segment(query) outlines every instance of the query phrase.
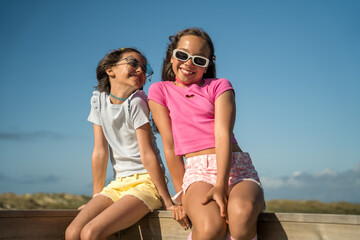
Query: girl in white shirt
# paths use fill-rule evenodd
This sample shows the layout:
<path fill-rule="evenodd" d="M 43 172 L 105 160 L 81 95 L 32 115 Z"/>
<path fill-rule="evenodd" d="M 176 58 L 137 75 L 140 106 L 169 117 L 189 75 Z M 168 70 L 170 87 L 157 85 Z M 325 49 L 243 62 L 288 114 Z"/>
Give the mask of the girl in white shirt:
<path fill-rule="evenodd" d="M 151 67 L 147 64 L 147 60 L 138 50 L 131 48 L 123 48 L 113 51 L 106 55 L 99 63 L 97 69 L 98 84 L 91 100 L 91 109 L 88 120 L 93 123 L 94 133 L 94 147 L 92 157 L 93 187 L 93 199 L 84 206 L 80 207 L 81 211 L 66 230 L 66 239 L 104 239 L 116 232 L 129 227 L 134 224 L 151 211 L 163 206 L 167 209 L 172 209 L 173 205 L 165 182 L 161 159 L 149 123 L 149 110 L 145 93 L 141 89 L 145 83 L 146 77 L 152 74 Z M 115 180 L 104 188 L 106 175 L 107 163 L 109 156 L 113 167 Z"/>

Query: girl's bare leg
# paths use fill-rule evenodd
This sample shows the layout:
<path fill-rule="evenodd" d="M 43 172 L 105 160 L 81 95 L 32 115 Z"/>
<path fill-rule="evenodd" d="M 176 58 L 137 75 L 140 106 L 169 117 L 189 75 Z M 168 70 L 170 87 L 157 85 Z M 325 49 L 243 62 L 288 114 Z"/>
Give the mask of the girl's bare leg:
<path fill-rule="evenodd" d="M 105 239 L 112 234 L 120 230 L 130 227 L 138 221 L 148 213 L 149 213 L 149 209 L 142 201 L 135 197 L 131 196 L 125 196 L 107 208 L 87 224 L 85 226 L 81 232 L 81 240 L 96 239 Z"/>
<path fill-rule="evenodd" d="M 191 185 L 187 190 L 185 195 L 183 199 L 184 207 L 193 225 L 192 240 L 199 240 L 204 239 L 209 240 L 214 239 L 218 240 L 223 238 L 226 233 L 226 223 L 225 218 L 220 217 L 220 213 L 219 206 L 213 201 L 212 201 L 205 205 L 201 204 L 202 200 L 208 192 L 213 186 L 207 183 L 203 182 L 196 182 Z"/>
<path fill-rule="evenodd" d="M 102 195 L 97 195 L 97 196 L 90 200 L 80 212 L 68 227 L 66 230 L 65 236 L 66 240 L 76 240 L 80 239 L 80 235 L 82 230 L 85 225 L 98 215 L 105 209 L 112 205 L 113 201 L 110 199 Z"/>
<path fill-rule="evenodd" d="M 259 185 L 251 181 L 246 180 L 236 184 L 231 191 L 229 195 L 228 202 L 228 221 L 229 231 L 232 237 L 237 240 L 249 240 L 253 238 L 256 234 L 257 220 L 260 213 L 264 207 L 264 197 L 263 192 Z"/>

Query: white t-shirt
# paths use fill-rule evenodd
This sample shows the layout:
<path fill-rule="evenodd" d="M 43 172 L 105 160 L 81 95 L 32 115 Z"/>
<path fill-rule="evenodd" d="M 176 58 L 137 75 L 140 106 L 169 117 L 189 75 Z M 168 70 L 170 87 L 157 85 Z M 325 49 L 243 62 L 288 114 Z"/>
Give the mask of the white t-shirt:
<path fill-rule="evenodd" d="M 109 145 L 110 158 L 113 168 L 115 178 L 124 177 L 136 174 L 146 173 L 147 172 L 141 161 L 140 156 L 136 133 L 136 129 L 149 122 L 149 111 L 146 94 L 143 91 L 139 90 L 130 95 L 129 97 L 124 103 L 119 105 L 111 103 L 108 94 L 104 92 L 94 91 L 91 100 L 91 110 L 87 120 L 102 127 L 104 134 Z M 153 147 L 163 171 L 165 170 L 161 159 L 154 134 L 152 132 L 152 141 Z"/>

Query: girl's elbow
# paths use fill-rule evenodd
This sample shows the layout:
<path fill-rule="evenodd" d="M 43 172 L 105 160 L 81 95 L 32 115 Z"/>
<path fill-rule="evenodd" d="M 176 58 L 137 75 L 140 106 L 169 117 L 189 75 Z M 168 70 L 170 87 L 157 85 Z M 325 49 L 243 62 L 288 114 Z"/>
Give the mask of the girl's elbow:
<path fill-rule="evenodd" d="M 154 166 L 154 164 L 158 164 L 158 162 L 155 154 L 147 154 L 142 156 L 141 157 L 141 161 L 144 166 L 146 169 L 150 167 Z"/>
<path fill-rule="evenodd" d="M 94 151 L 92 155 L 92 161 L 96 161 L 107 160 L 108 158 L 108 153 L 105 151 Z"/>

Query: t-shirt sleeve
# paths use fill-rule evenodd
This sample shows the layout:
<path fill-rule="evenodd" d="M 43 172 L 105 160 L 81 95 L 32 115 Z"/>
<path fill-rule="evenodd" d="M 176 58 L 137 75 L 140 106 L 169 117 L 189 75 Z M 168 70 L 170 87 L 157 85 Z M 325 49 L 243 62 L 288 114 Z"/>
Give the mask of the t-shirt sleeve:
<path fill-rule="evenodd" d="M 148 106 L 147 103 L 147 98 L 145 94 L 146 93 L 139 93 L 131 99 L 130 106 L 130 118 L 132 122 L 134 129 L 136 129 L 144 125 L 144 124 L 149 123 L 149 115 L 150 111 Z"/>
<path fill-rule="evenodd" d="M 152 84 L 149 89 L 148 96 L 149 94 L 148 99 L 153 101 L 157 103 L 166 107 L 166 103 L 165 101 L 164 94 L 161 81 L 156 83 Z"/>
<path fill-rule="evenodd" d="M 91 98 L 91 108 L 90 113 L 87 120 L 97 125 L 101 126 L 100 115 L 100 93 L 99 91 L 95 91 L 94 90 L 93 95 Z"/>
<path fill-rule="evenodd" d="M 223 93 L 228 90 L 232 90 L 234 93 L 234 90 L 229 80 L 222 78 L 221 79 L 217 79 L 217 81 L 214 81 L 213 89 L 213 93 L 214 101 Z"/>

